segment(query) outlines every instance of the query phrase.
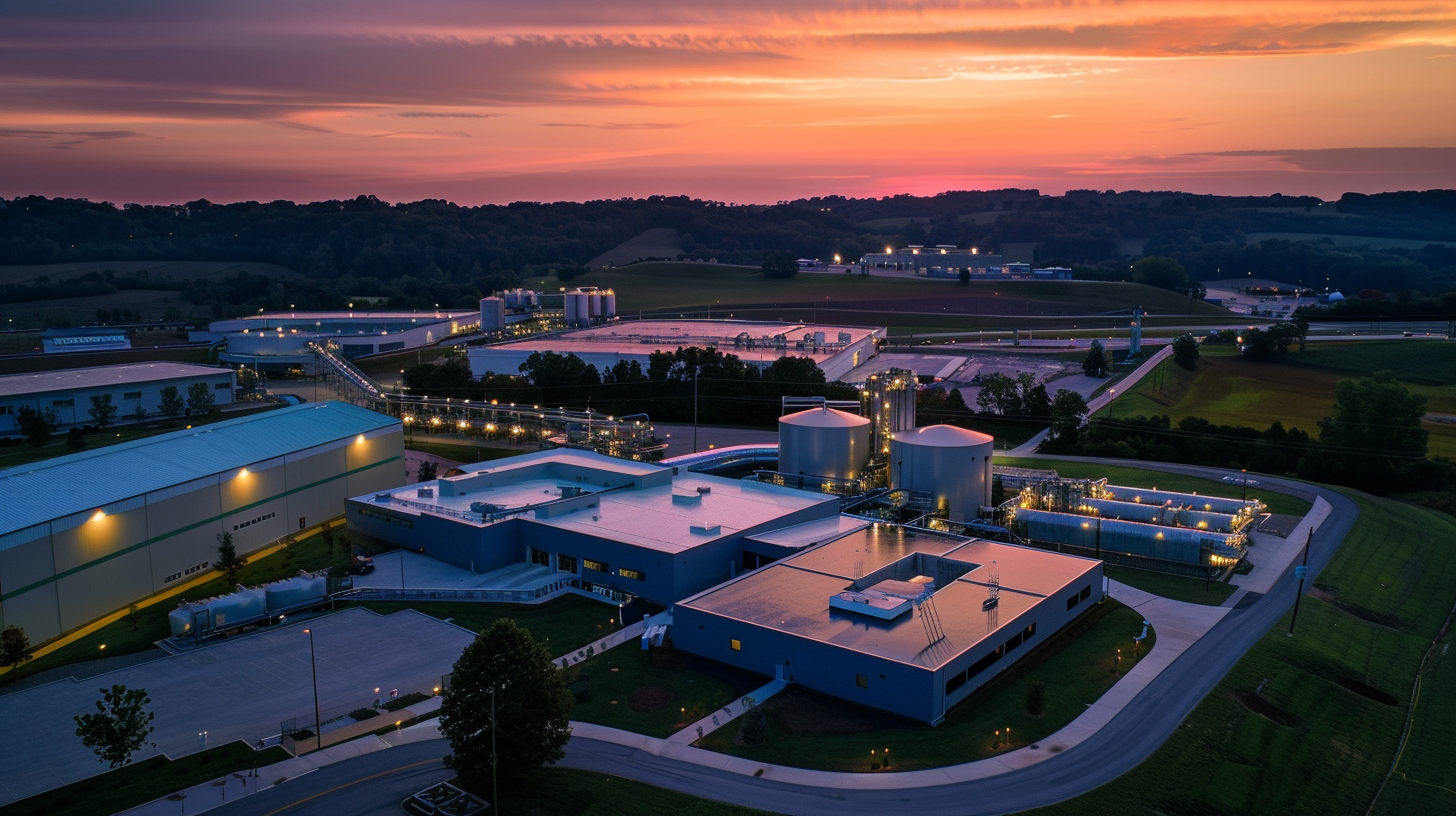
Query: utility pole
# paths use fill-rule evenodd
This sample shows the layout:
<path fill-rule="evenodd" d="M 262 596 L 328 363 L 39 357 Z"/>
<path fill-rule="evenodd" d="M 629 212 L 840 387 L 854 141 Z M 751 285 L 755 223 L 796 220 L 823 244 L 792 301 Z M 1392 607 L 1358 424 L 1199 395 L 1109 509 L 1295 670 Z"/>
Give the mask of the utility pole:
<path fill-rule="evenodd" d="M 498 792 L 497 769 L 498 763 L 497 759 L 496 740 L 497 725 L 496 716 L 496 696 L 497 688 L 493 685 L 491 689 L 491 759 L 492 781 L 492 799 L 491 806 L 492 810 L 498 812 Z"/>
<path fill-rule="evenodd" d="M 701 369 L 695 366 L 694 373 L 693 417 L 694 433 L 694 453 L 698 452 L 698 383 Z"/>
<path fill-rule="evenodd" d="M 304 629 L 304 634 L 309 635 L 312 680 L 316 719 L 315 724 L 316 750 L 321 749 L 321 721 L 317 682 L 316 661 L 314 647 L 314 640 L 311 629 Z"/>
<path fill-rule="evenodd" d="M 1314 530 L 1312 526 L 1309 531 L 1303 553 L 1302 565 L 1295 568 L 1295 574 L 1298 580 L 1298 589 L 1288 634 L 1289 638 L 1293 636 L 1295 623 L 1297 616 L 1304 582 L 1307 575 L 1307 568 L 1308 554 Z"/>

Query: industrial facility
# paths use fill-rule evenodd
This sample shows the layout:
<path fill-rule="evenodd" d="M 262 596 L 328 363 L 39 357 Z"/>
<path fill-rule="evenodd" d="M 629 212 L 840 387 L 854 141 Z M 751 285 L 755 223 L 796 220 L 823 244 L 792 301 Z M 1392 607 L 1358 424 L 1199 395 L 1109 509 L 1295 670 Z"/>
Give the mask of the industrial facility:
<path fill-rule="evenodd" d="M 213 567 L 220 533 L 232 533 L 237 552 L 242 556 L 340 515 L 346 497 L 394 487 L 404 481 L 402 426 L 398 420 L 343 403 L 329 402 L 285 408 L 0 470 L 0 625 L 21 626 L 34 643 L 49 640 Z"/>
<path fill-rule="evenodd" d="M 603 371 L 623 361 L 636 361 L 645 369 L 653 352 L 670 352 L 686 346 L 711 347 L 736 355 L 745 363 L 765 368 L 781 357 L 792 356 L 812 359 L 831 381 L 836 379 L 876 354 L 876 341 L 885 335 L 882 329 L 809 324 L 723 320 L 645 320 L 592 326 L 547 337 L 526 339 L 468 350 L 472 373 L 478 377 L 491 373 L 515 374 L 532 353 L 548 351 L 574 355 Z M 606 316 L 606 309 L 615 310 L 614 295 L 598 292 L 567 293 L 567 326 L 588 324 Z"/>
<path fill-rule="evenodd" d="M 116 410 L 109 424 L 120 424 L 156 417 L 160 412 L 161 390 L 174 386 L 184 400 L 190 387 L 203 383 L 217 406 L 225 406 L 235 402 L 236 374 L 230 369 L 184 363 L 153 362 L 57 370 L 0 376 L 0 437 L 19 435 L 17 416 L 21 407 L 53 412 L 59 428 L 96 424 L 96 420 L 88 411 L 93 407 L 92 398 L 110 396 L 110 403 Z"/>
<path fill-rule="evenodd" d="M 86 327 L 74 329 L 50 329 L 41 333 L 42 346 L 43 352 L 48 354 L 103 350 L 120 350 L 132 348 L 131 339 L 125 328 L 115 327 Z"/>
<path fill-rule="evenodd" d="M 349 528 L 481 575 L 517 563 L 537 565 L 583 585 L 631 595 L 666 604 L 732 577 L 744 565 L 779 557 L 786 551 L 772 544 L 754 544 L 753 535 L 839 515 L 839 498 L 754 482 L 693 473 L 675 467 L 617 459 L 588 451 L 558 448 L 487 463 L 463 466 L 442 478 L 402 488 L 366 493 L 347 500 Z"/>
<path fill-rule="evenodd" d="M 478 326 L 479 313 L 473 310 L 393 311 L 297 311 L 270 313 L 212 322 L 206 330 L 190 332 L 189 337 L 193 342 L 225 342 L 227 347 L 220 357 L 222 361 L 246 366 L 267 372 L 315 373 L 315 357 L 308 344 L 333 344 L 344 358 L 422 347 Z"/>
<path fill-rule="evenodd" d="M 753 572 L 680 601 L 674 606 L 672 634 L 674 646 L 711 659 L 792 682 L 842 699 L 936 725 L 948 710 L 1102 599 L 1102 564 L 1098 561 L 994 542 L 845 518 L 849 530 L 806 525 L 779 533 L 780 540 L 802 532 L 798 542 L 806 548 Z"/>
<path fill-rule="evenodd" d="M 1218 569 L 1236 565 L 1243 557 L 1247 547 L 1247 537 L 1264 505 L 1256 500 L 1245 500 L 1108 485 L 1105 480 L 1051 478 L 1024 482 L 1019 491 L 1000 508 L 1009 529 L 1036 545 L 1160 568 L 1179 565 Z"/>

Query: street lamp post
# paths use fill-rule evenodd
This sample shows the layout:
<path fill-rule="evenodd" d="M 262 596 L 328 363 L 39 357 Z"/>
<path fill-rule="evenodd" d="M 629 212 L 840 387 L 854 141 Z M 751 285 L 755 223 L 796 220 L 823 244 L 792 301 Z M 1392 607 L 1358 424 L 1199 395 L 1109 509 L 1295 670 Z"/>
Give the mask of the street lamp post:
<path fill-rule="evenodd" d="M 1312 526 L 1308 533 L 1306 542 L 1303 552 L 1302 565 L 1296 568 L 1295 573 L 1298 580 L 1298 587 L 1288 635 L 1292 638 L 1299 608 L 1299 603 L 1303 593 L 1303 586 L 1307 573 L 1308 554 L 1314 530 Z"/>
<path fill-rule="evenodd" d="M 309 638 L 312 682 L 316 717 L 315 724 L 316 750 L 321 748 L 321 721 L 318 692 L 314 639 L 310 628 L 303 630 Z"/>

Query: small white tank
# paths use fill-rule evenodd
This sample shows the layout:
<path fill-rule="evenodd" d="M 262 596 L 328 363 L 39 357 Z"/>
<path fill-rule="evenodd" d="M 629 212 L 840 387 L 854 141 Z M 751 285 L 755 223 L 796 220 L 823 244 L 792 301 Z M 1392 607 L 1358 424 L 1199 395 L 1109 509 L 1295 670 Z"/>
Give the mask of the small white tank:
<path fill-rule="evenodd" d="M 890 445 L 890 487 L 922 491 L 932 494 L 936 508 L 946 512 L 948 520 L 968 521 L 976 518 L 980 507 L 991 505 L 993 436 L 949 425 L 933 425 L 895 433 Z"/>
<path fill-rule="evenodd" d="M 576 327 L 578 318 L 577 313 L 577 300 L 574 293 L 567 293 L 564 297 L 565 323 L 567 328 L 572 328 Z"/>
<path fill-rule="evenodd" d="M 594 291 L 588 294 L 589 310 L 589 318 L 597 318 L 602 316 L 602 296 L 600 292 Z"/>
<path fill-rule="evenodd" d="M 602 316 L 609 319 L 615 318 L 617 314 L 616 307 L 616 296 L 613 290 L 609 289 L 602 293 Z"/>
<path fill-rule="evenodd" d="M 867 418 L 826 407 L 807 410 L 781 417 L 779 421 L 779 471 L 783 473 L 850 479 L 860 476 L 869 456 L 870 422 Z"/>

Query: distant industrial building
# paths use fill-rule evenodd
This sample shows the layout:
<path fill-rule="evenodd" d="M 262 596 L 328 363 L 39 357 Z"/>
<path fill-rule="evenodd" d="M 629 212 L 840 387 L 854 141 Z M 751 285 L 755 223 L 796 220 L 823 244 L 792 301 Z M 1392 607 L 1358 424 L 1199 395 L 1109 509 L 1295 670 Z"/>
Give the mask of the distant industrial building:
<path fill-rule="evenodd" d="M 529 338 L 493 346 L 471 347 L 468 352 L 472 373 L 478 377 L 490 372 L 513 375 L 532 353 L 550 351 L 560 354 L 573 354 L 603 371 L 622 361 L 636 361 L 646 370 L 652 352 L 670 352 L 683 347 L 717 347 L 721 352 L 735 354 L 745 363 L 765 368 L 781 357 L 792 356 L 810 358 L 824 371 L 826 378 L 833 381 L 876 354 L 876 340 L 884 336 L 884 329 L 796 323 L 760 322 L 728 320 L 645 320 L 601 325 L 541 338 Z M 568 299 L 568 322 L 572 315 Z"/>
<path fill-rule="evenodd" d="M 272 313 L 212 322 L 205 331 L 193 331 L 189 336 L 193 342 L 226 342 L 226 350 L 220 357 L 221 361 L 255 367 L 261 371 L 313 372 L 314 359 L 308 343 L 334 343 L 344 357 L 351 358 L 430 345 L 478 325 L 479 312 L 474 310 L 445 309 L 430 311 L 296 311 Z"/>
<path fill-rule="evenodd" d="M 124 328 L 106 327 L 87 327 L 76 329 L 51 329 L 41 333 L 42 346 L 44 353 L 65 353 L 85 351 L 131 349 L 130 337 Z"/>
<path fill-rule="evenodd" d="M 559 448 L 462 468 L 434 481 L 355 496 L 348 501 L 348 523 L 353 529 L 476 573 L 487 573 L 516 563 L 541 565 L 588 587 L 639 596 L 665 605 L 733 577 L 740 568 L 757 566 L 792 551 L 771 542 L 755 542 L 754 535 L 813 521 L 838 518 L 839 497 L 695 473 L 674 467 L 622 460 L 580 450 Z"/>
<path fill-rule="evenodd" d="M 212 568 L 217 556 L 217 534 L 231 532 L 238 553 L 245 555 L 342 514 L 347 496 L 388 489 L 404 482 L 402 426 L 398 420 L 344 403 L 328 402 L 286 408 L 97 449 L 0 471 L 0 626 L 20 625 L 33 643 L 46 641 Z"/>
<path fill-rule="evenodd" d="M 546 297 L 539 291 L 519 289 L 500 291 L 480 300 L 480 330 L 487 334 L 504 332 L 511 326 L 543 316 L 547 308 L 543 302 Z"/>
<path fill-rule="evenodd" d="M 868 253 L 859 260 L 861 266 L 870 269 L 906 270 L 931 277 L 957 277 L 961 269 L 967 269 L 972 274 L 1000 273 L 1003 262 L 1001 255 L 981 254 L 977 248 L 961 249 L 951 245 L 922 246 L 912 245 L 897 250 L 887 247 L 885 253 Z"/>
<path fill-rule="evenodd" d="M 162 389 L 175 387 L 184 400 L 190 387 L 198 383 L 205 384 L 216 405 L 225 406 L 235 402 L 236 376 L 231 369 L 183 363 L 156 362 L 112 365 L 0 376 L 0 437 L 18 435 L 17 415 L 21 407 L 53 411 L 61 428 L 95 424 L 89 411 L 93 406 L 91 398 L 109 395 L 116 412 L 112 425 L 158 417 Z"/>
<path fill-rule="evenodd" d="M 676 603 L 671 634 L 675 647 L 721 662 L 790 681 L 845 700 L 935 724 L 955 705 L 1103 598 L 1102 562 L 1021 547 L 890 525 L 843 519 L 849 529 L 809 524 L 774 534 L 780 544 L 798 545 L 799 551 L 753 572 Z"/>

